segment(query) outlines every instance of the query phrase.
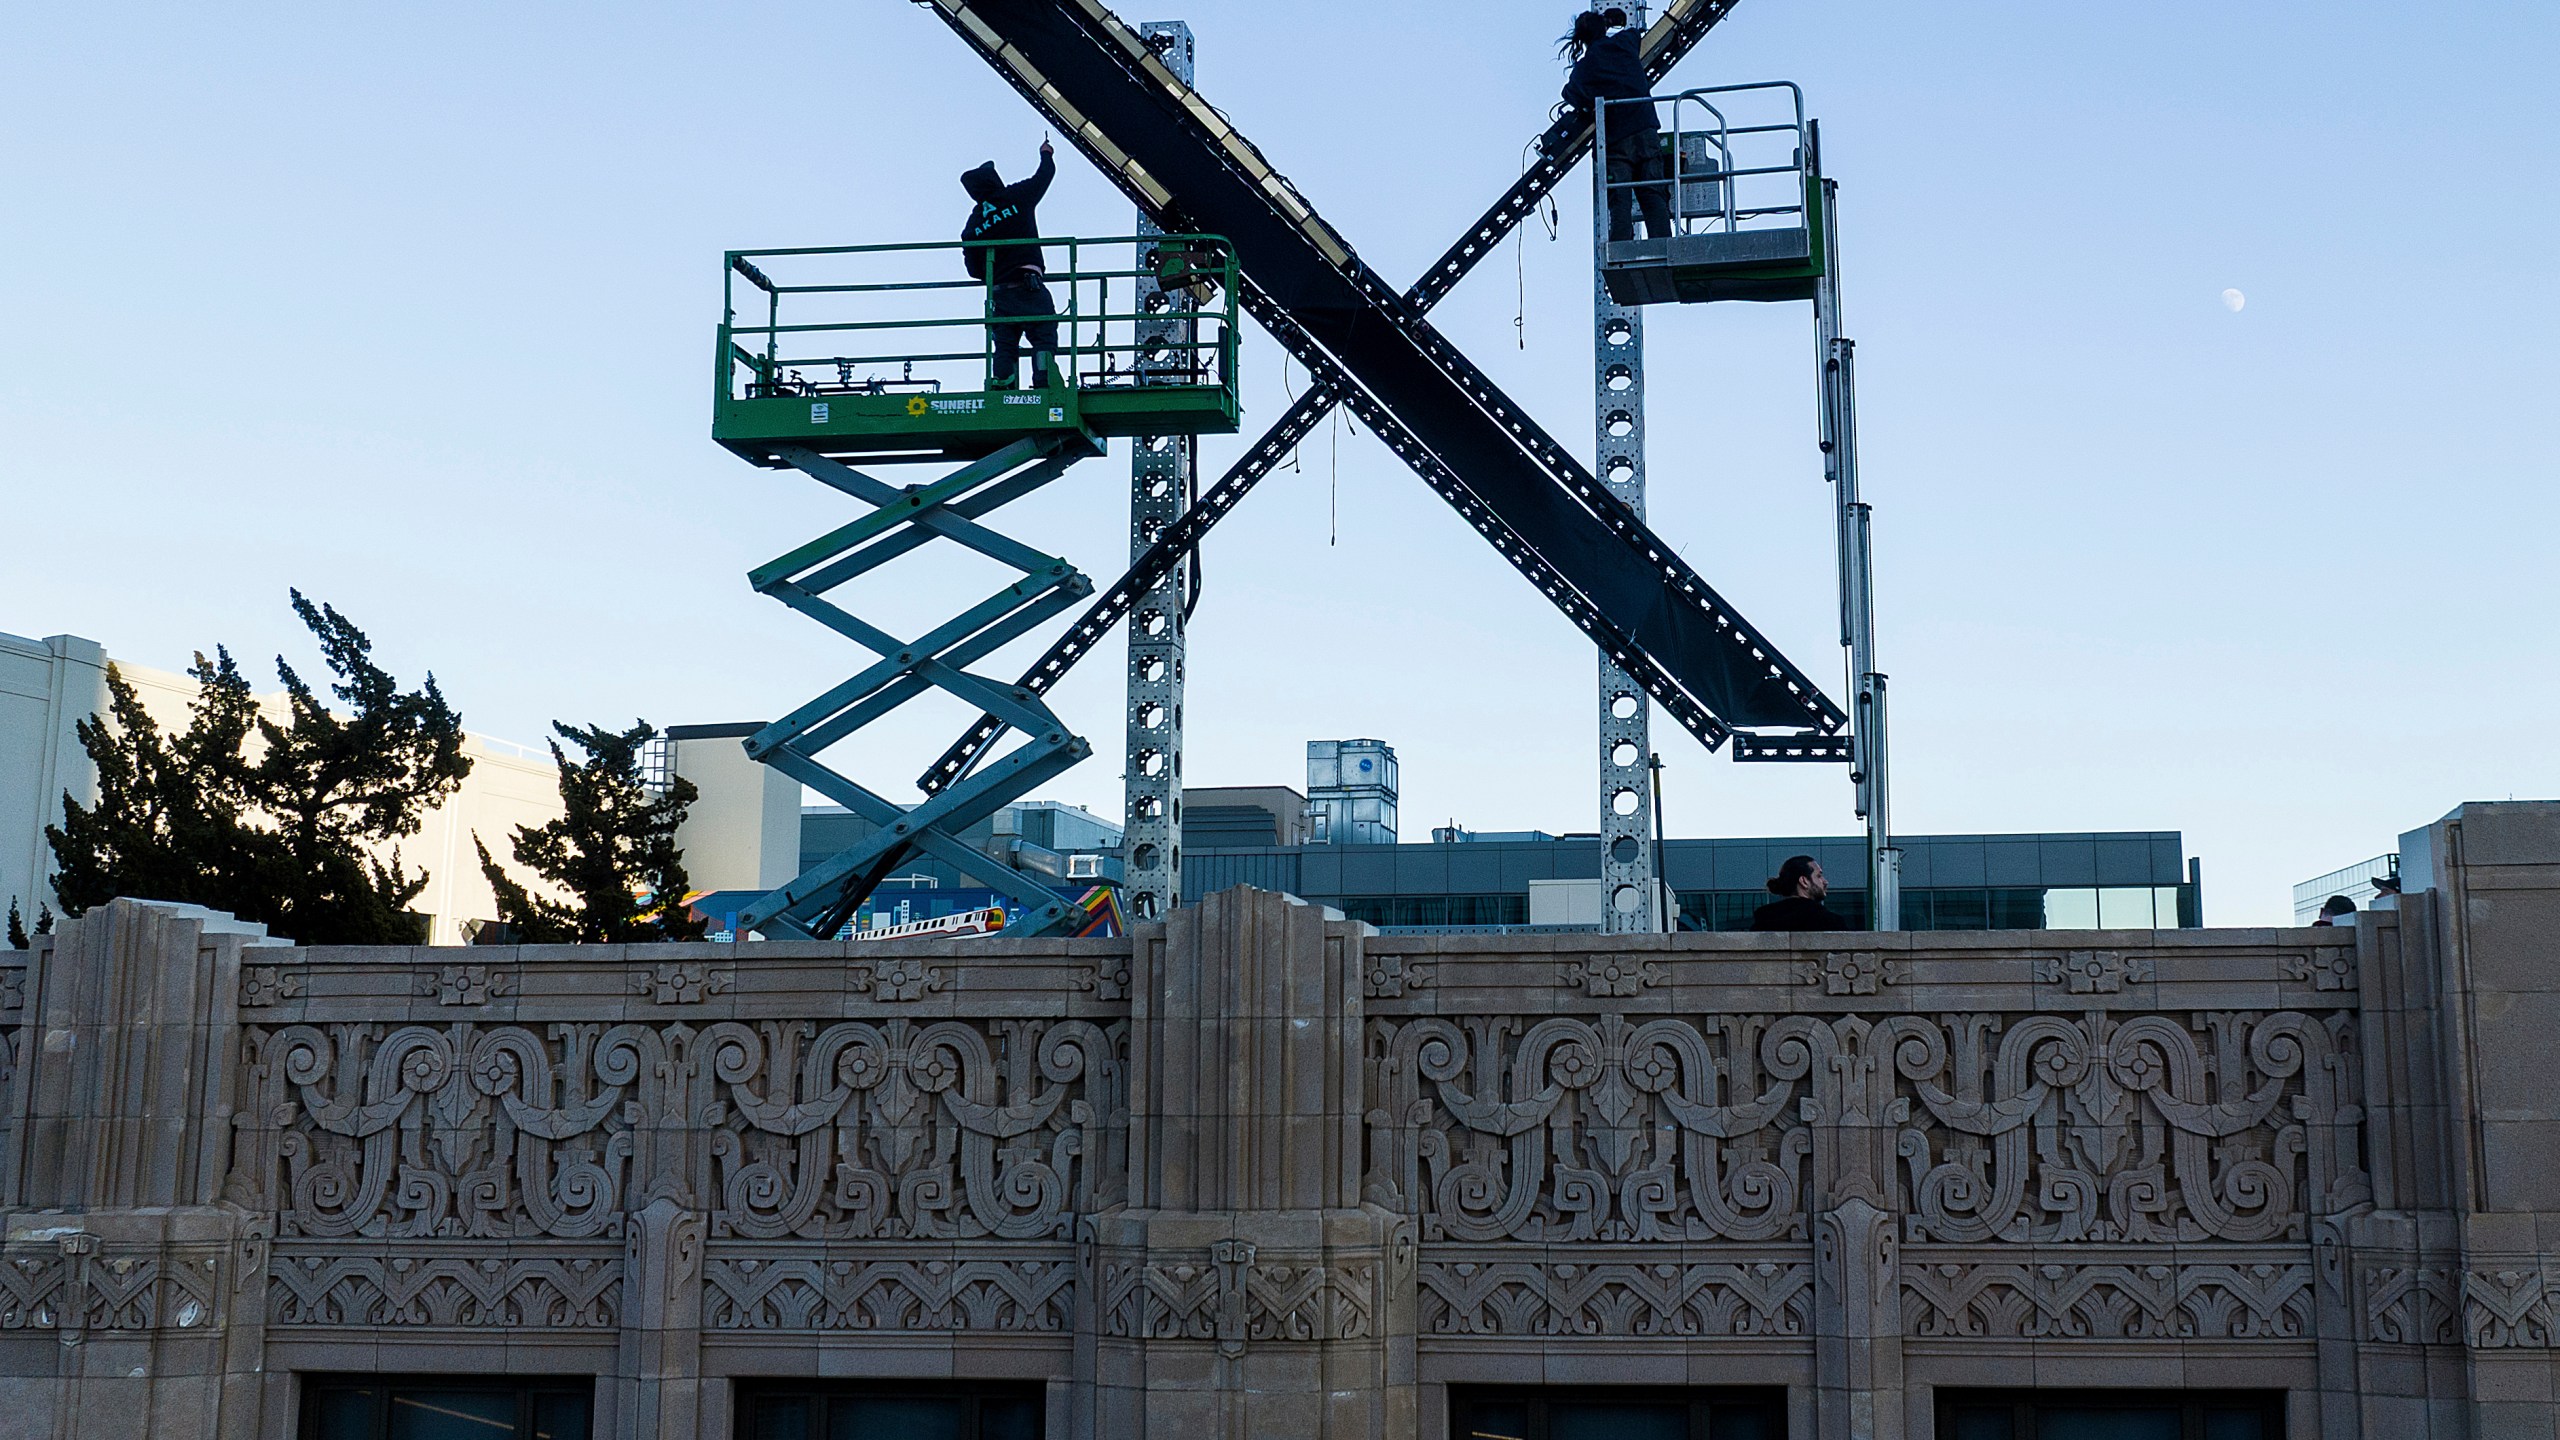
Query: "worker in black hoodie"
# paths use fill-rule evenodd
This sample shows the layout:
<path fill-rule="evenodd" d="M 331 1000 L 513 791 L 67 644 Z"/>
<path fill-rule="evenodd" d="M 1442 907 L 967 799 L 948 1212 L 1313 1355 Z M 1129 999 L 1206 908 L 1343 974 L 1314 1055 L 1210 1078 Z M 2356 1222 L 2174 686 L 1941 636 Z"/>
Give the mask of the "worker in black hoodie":
<path fill-rule="evenodd" d="M 1642 33 L 1628 26 L 1624 10 L 1608 9 L 1580 13 L 1559 46 L 1572 65 L 1562 96 L 1575 110 L 1589 112 L 1596 103 L 1607 104 L 1605 171 L 1611 184 L 1607 196 L 1611 242 L 1633 239 L 1632 203 L 1641 206 L 1648 234 L 1657 240 L 1671 234 L 1668 184 L 1670 169 L 1641 56 Z"/>
<path fill-rule="evenodd" d="M 1020 347 L 1026 338 L 1031 345 L 1035 388 L 1060 384 L 1054 358 L 1059 334 L 1057 305 L 1045 286 L 1045 265 L 1035 211 L 1056 173 L 1053 147 L 1044 137 L 1038 167 L 1029 179 L 1005 186 L 992 160 L 963 173 L 960 183 L 975 202 L 961 234 L 965 267 L 973 278 L 992 281 L 989 311 L 993 357 L 992 388 L 1012 389 L 1019 383 Z"/>
<path fill-rule="evenodd" d="M 1823 931 L 1848 929 L 1848 920 L 1821 904 L 1827 893 L 1827 880 L 1818 861 L 1809 856 L 1799 855 L 1788 858 L 1780 868 L 1778 875 L 1767 883 L 1768 890 L 1779 898 L 1755 910 L 1751 929 L 1755 931 Z"/>

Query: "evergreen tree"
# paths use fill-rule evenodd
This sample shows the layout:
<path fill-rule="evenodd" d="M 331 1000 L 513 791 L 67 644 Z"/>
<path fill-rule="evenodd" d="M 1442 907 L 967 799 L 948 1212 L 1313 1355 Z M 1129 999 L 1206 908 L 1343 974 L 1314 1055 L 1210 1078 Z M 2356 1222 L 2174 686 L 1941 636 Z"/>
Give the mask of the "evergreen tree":
<path fill-rule="evenodd" d="M 233 910 L 257 867 L 255 838 L 243 827 L 247 800 L 242 745 L 255 720 L 256 704 L 228 650 L 219 649 L 213 662 L 198 653 L 190 672 L 199 687 L 185 732 L 166 737 L 118 669 L 108 667 L 109 714 L 79 720 L 75 730 L 97 772 L 98 794 L 92 807 L 65 795 L 63 824 L 45 829 L 56 860 L 55 891 L 74 916 L 117 895 L 197 903 Z"/>
<path fill-rule="evenodd" d="M 374 858 L 372 848 L 417 832 L 427 810 L 457 789 L 468 771 L 459 719 L 429 676 L 421 689 L 409 692 L 371 660 L 369 639 L 345 617 L 292 591 L 294 609 L 319 642 L 345 714 L 333 713 L 281 656 L 277 663 L 288 701 L 286 724 L 264 717 L 226 650 L 194 665 L 199 692 L 185 733 L 165 737 L 124 679 L 110 668 L 110 713 L 80 723 L 78 734 L 99 775 L 99 798 L 93 807 L 66 798 L 64 824 L 47 830 L 57 866 L 56 891 L 73 915 L 118 895 L 187 901 L 229 911 L 307 944 L 416 943 L 424 929 L 406 910 L 427 881 L 405 870 L 395 849 L 388 864 Z"/>
<path fill-rule="evenodd" d="M 572 766 L 557 741 L 551 742 L 565 814 L 539 827 L 516 826 L 512 847 L 514 860 L 567 896 L 565 902 L 534 894 L 496 862 L 476 835 L 473 842 L 496 898 L 500 918 L 522 943 L 623 942 L 698 939 L 706 927 L 687 906 L 688 881 L 674 836 L 699 790 L 689 781 L 676 777 L 665 794 L 652 794 L 641 772 L 641 754 L 658 732 L 645 721 L 618 733 L 595 727 L 575 728 L 555 722 L 554 731 L 586 753 L 584 761 Z"/>
<path fill-rule="evenodd" d="M 260 717 L 255 724 L 264 748 L 244 774 L 246 791 L 263 815 L 257 887 L 273 909 L 272 929 L 306 943 L 420 943 L 424 926 L 405 909 L 427 886 L 425 872 L 409 873 L 394 848 L 387 864 L 369 853 L 370 847 L 417 833 L 428 810 L 457 790 L 469 770 L 459 715 L 444 700 L 431 673 L 417 691 L 408 691 L 372 660 L 370 639 L 331 606 L 315 605 L 296 590 L 289 592 L 295 611 L 316 638 L 336 682 L 329 688 L 348 713 L 335 714 L 281 656 L 276 662 L 288 703 L 289 724 Z"/>
<path fill-rule="evenodd" d="M 13 896 L 9 903 L 6 925 L 6 939 L 10 948 L 18 950 L 30 949 L 31 942 L 24 925 L 16 898 Z"/>

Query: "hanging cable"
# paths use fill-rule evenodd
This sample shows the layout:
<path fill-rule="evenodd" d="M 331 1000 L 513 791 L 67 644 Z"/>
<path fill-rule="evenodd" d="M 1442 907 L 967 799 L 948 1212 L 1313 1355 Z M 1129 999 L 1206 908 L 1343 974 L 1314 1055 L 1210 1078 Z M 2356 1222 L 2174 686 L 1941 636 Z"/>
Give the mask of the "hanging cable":
<path fill-rule="evenodd" d="M 1331 427 L 1331 465 L 1332 473 L 1329 485 L 1329 524 L 1328 547 L 1334 547 L 1338 541 L 1338 511 L 1339 445 L 1341 426 L 1342 408 L 1338 406 L 1334 409 Z"/>

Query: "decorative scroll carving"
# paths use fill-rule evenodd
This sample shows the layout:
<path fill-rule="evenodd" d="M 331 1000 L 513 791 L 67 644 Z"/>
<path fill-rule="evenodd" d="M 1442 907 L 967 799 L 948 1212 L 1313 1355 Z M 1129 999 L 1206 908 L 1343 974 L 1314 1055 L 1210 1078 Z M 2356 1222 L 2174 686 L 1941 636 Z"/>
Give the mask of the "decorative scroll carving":
<path fill-rule="evenodd" d="M 2069 951 L 2057 956 L 2038 956 L 2034 962 L 2036 977 L 2044 983 L 2062 983 L 2071 994 L 2119 994 L 2127 983 L 2149 984 L 2154 975 L 2154 962 L 2149 956 L 2129 956 L 2107 951 Z"/>
<path fill-rule="evenodd" d="M 2351 1017 L 2213 1011 L 2190 1016 L 2085 1014 L 2004 1016 L 1418 1017 L 1372 1024 L 1369 1198 L 1421 1218 L 1425 1240 L 1548 1242 L 1804 1238 L 1805 1189 L 1816 1172 L 1840 1195 L 1896 1191 L 1907 1240 L 2260 1242 L 2305 1238 L 2308 1213 L 2336 1213 L 2365 1199 Z M 1892 1150 L 1864 1145 L 1880 1125 Z"/>
<path fill-rule="evenodd" d="M 1810 1263 L 1775 1259 L 1704 1263 L 1630 1259 L 1559 1263 L 1527 1259 L 1443 1260 L 1425 1260 L 1420 1271 L 1420 1331 L 1425 1335 L 1698 1337 L 1803 1336 L 1812 1333 L 1813 1278 Z"/>
<path fill-rule="evenodd" d="M 24 1010 L 25 998 L 26 968 L 23 964 L 0 966 L 0 1013 Z"/>
<path fill-rule="evenodd" d="M 713 1258 L 706 1273 L 705 1324 L 712 1329 L 771 1331 L 962 1331 L 1064 1333 L 1073 1330 L 1076 1268 L 1071 1258 L 877 1257 L 866 1253 L 862 1258 Z"/>
<path fill-rule="evenodd" d="M 1922 1338 L 2134 1339 L 2294 1339 L 2313 1334 L 2313 1277 L 2309 1263 L 2278 1258 L 2202 1264 L 2188 1255 L 2105 1264 L 2082 1261 L 1955 1261 L 1906 1250 L 1902 1283 L 1911 1335 Z"/>
<path fill-rule="evenodd" d="M 1819 1020 L 1746 1016 L 1643 1020 L 1604 1016 L 1421 1018 L 1371 1027 L 1379 1111 L 1372 1116 L 1369 1197 L 1390 1208 L 1421 1215 L 1424 1241 L 1756 1239 L 1802 1235 L 1800 1195 L 1809 1143 L 1796 1103 L 1816 1054 L 1809 1038 L 1824 1031 Z"/>
<path fill-rule="evenodd" d="M 1119 1124 L 1125 1031 L 1083 1021 L 640 1024 L 294 1026 L 247 1031 L 248 1086 L 264 1123 L 243 1134 L 240 1187 L 279 1211 L 282 1236 L 619 1236 L 625 1213 L 662 1196 L 711 1214 L 712 1234 L 767 1238 L 1065 1238 L 1085 1206 L 1097 1117 Z"/>
<path fill-rule="evenodd" d="M 334 1252 L 280 1254 L 274 1262 L 269 1287 L 269 1324 L 281 1326 L 359 1327 L 532 1328 L 555 1330 L 615 1330 L 620 1324 L 623 1264 L 606 1254 L 528 1258 L 518 1254 L 350 1255 Z"/>
<path fill-rule="evenodd" d="M 1893 1064 L 1917 1122 L 1898 1141 L 1909 1184 L 1908 1239 L 1947 1241 L 2258 1241 L 2307 1239 L 2308 1213 L 2334 1214 L 2366 1199 L 2351 1017 L 2207 1011 L 2181 1022 L 2166 1015 L 2090 1013 L 2080 1018 L 1968 1016 L 1929 1025 L 1901 1019 Z"/>

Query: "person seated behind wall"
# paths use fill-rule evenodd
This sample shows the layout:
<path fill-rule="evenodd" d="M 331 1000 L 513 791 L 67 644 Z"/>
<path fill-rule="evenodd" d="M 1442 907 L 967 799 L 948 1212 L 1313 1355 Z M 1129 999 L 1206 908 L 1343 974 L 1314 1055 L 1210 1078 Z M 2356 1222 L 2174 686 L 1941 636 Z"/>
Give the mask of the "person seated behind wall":
<path fill-rule="evenodd" d="M 1611 186 L 1606 193 L 1611 243 L 1633 239 L 1631 201 L 1642 208 L 1648 234 L 1657 240 L 1671 235 L 1669 185 L 1670 168 L 1641 55 L 1642 33 L 1629 27 L 1624 10 L 1614 8 L 1578 14 L 1559 48 L 1572 64 L 1563 92 L 1564 101 L 1577 112 L 1589 110 L 1596 102 L 1607 102 L 1605 170 Z"/>
<path fill-rule="evenodd" d="M 1848 929 L 1848 921 L 1820 903 L 1827 895 L 1827 879 L 1819 862 L 1809 856 L 1797 855 L 1784 861 L 1776 877 L 1767 882 L 1767 888 L 1780 898 L 1755 910 L 1751 927 L 1753 931 L 1819 931 Z"/>
<path fill-rule="evenodd" d="M 995 244 L 990 242 L 1038 241 L 1036 207 L 1055 176 L 1054 146 L 1044 137 L 1038 166 L 1030 178 L 1007 187 L 991 160 L 962 174 L 961 183 L 974 202 L 961 234 L 964 263 L 972 278 L 991 281 L 989 312 L 993 360 L 991 388 L 1012 389 L 1019 385 L 1020 348 L 1026 338 L 1031 345 L 1035 388 L 1060 384 L 1054 359 L 1058 343 L 1057 306 L 1045 286 L 1045 259 L 1038 243 Z"/>
<path fill-rule="evenodd" d="M 2352 926 L 2352 918 L 2357 909 L 2354 900 L 2342 894 L 2331 896 L 2323 905 L 2319 916 L 2312 922 L 2314 926 L 2333 926 L 2341 924 Z"/>

